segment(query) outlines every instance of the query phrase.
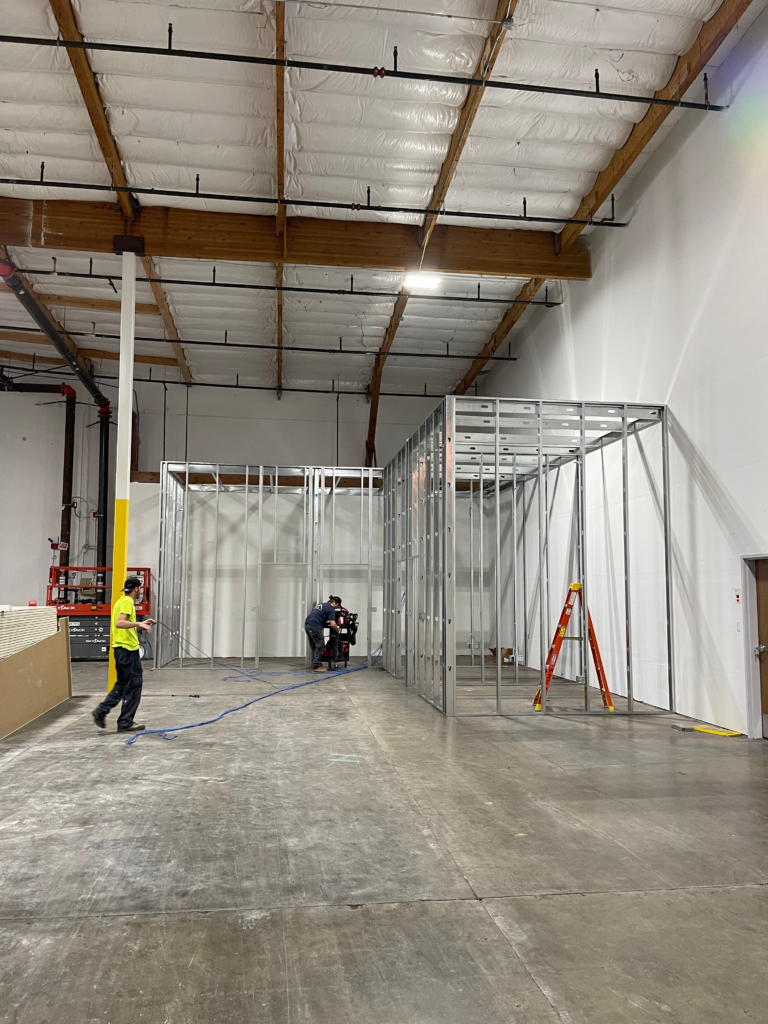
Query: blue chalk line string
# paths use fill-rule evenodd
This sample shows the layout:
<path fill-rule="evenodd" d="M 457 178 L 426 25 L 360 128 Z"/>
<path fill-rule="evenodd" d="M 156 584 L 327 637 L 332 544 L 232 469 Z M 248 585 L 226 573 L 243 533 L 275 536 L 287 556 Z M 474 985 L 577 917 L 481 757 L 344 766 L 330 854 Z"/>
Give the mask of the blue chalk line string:
<path fill-rule="evenodd" d="M 238 706 L 226 710 L 214 718 L 177 727 L 170 727 L 159 729 L 145 730 L 136 733 L 124 741 L 127 745 L 131 745 L 142 737 L 156 734 L 167 740 L 176 738 L 168 734 L 216 723 L 228 715 L 239 711 L 275 695 L 318 683 L 328 679 L 356 672 L 368 667 L 364 663 L 355 667 L 328 672 L 319 678 L 314 678 L 274 690 L 250 700 Z M 160 621 L 158 623 L 179 639 L 179 643 L 192 648 L 214 663 L 227 669 L 231 667 L 209 657 L 201 650 L 182 638 L 179 633 Z M 290 675 L 305 674 L 308 670 L 281 672 L 265 672 L 259 669 L 253 671 L 265 675 Z M 256 680 L 257 676 L 245 671 L 237 675 L 224 677 L 222 681 L 246 678 Z M 372 667 L 380 658 L 382 649 L 381 644 L 373 654 Z"/>

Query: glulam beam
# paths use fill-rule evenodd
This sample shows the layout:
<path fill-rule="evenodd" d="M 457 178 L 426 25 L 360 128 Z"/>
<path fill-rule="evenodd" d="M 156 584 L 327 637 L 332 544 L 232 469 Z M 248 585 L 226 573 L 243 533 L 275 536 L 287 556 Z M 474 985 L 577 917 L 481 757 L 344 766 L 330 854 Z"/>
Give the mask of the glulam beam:
<path fill-rule="evenodd" d="M 113 253 L 115 235 L 143 236 L 147 255 L 164 258 L 328 266 L 401 271 L 517 277 L 542 276 L 551 279 L 582 281 L 591 278 L 590 254 L 584 240 L 579 240 L 565 255 L 557 257 L 553 232 L 489 229 L 437 224 L 422 262 L 418 227 L 388 223 L 291 217 L 285 256 L 281 240 L 276 237 L 274 217 L 162 207 L 145 207 L 136 221 L 128 221 L 116 204 L 66 200 L 27 200 L 0 196 L 0 236 L 7 245 L 55 251 L 60 250 L 94 253 Z"/>

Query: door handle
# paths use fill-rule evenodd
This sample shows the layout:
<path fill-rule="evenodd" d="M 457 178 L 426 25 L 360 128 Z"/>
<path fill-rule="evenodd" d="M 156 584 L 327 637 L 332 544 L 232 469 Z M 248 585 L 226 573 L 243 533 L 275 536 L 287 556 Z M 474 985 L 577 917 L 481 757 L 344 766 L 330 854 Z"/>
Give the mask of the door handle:
<path fill-rule="evenodd" d="M 759 658 L 761 654 L 768 652 L 768 646 L 760 644 L 754 648 L 754 653 L 755 657 Z"/>

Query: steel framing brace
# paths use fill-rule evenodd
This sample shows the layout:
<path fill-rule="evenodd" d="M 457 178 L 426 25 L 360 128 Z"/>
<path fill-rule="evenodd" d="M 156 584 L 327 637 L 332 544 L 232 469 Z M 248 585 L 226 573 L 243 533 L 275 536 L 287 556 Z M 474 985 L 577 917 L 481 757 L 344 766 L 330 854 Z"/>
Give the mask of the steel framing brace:
<path fill-rule="evenodd" d="M 328 597 L 327 588 L 350 591 L 359 605 L 349 607 L 360 615 L 358 645 L 352 656 L 365 656 L 369 668 L 375 658 L 381 619 L 381 605 L 373 606 L 381 583 L 382 470 L 374 468 L 355 468 L 162 462 L 160 476 L 160 562 L 157 593 L 158 618 L 169 628 L 158 631 L 155 665 L 159 668 L 192 660 L 236 657 L 243 669 L 247 662 L 258 668 L 263 654 L 267 599 L 276 592 L 265 585 L 264 572 L 275 573 L 280 589 L 298 588 L 300 609 L 292 608 L 293 627 L 300 629 L 311 605 Z M 217 628 L 217 605 L 224 608 L 229 623 L 223 640 Z M 208 582 L 203 606 L 199 581 L 202 572 Z M 291 516 L 294 542 L 286 543 L 285 536 Z M 200 544 L 201 529 L 208 529 L 204 549 Z M 207 526 L 197 518 L 208 514 Z M 220 554 L 225 543 L 227 564 Z"/>
<path fill-rule="evenodd" d="M 589 596 L 603 605 L 603 620 L 619 623 L 609 636 L 616 715 L 675 710 L 673 606 L 666 409 L 660 406 L 447 396 L 384 470 L 384 616 L 382 650 L 384 667 L 447 716 L 608 713 L 593 697 L 586 618 Z M 547 655 L 562 606 L 560 589 L 580 583 L 583 599 L 572 619 L 575 632 L 561 657 L 562 676 L 551 684 L 549 698 L 543 685 L 540 711 L 531 701 L 544 678 Z M 639 651 L 634 625 L 639 615 L 644 626 L 662 608 L 667 665 L 658 665 Z M 619 586 L 613 591 L 597 545 L 593 554 L 587 538 L 610 537 L 611 529 L 623 538 L 614 555 Z M 656 502 L 659 535 L 633 526 L 638 501 Z M 656 434 L 659 467 L 653 470 L 639 434 L 650 429 Z M 587 481 L 602 473 L 601 494 L 596 486 L 587 503 Z M 647 482 L 640 489 L 630 471 L 630 459 Z M 612 444 L 619 447 L 619 459 L 606 459 Z M 600 507 L 609 525 L 596 519 Z M 649 592 L 657 598 L 649 608 Z"/>

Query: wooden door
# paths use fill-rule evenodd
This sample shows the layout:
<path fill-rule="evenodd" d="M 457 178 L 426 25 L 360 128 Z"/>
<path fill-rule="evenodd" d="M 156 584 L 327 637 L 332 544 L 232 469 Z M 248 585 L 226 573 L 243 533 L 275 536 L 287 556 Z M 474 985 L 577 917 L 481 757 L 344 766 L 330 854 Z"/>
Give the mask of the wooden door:
<path fill-rule="evenodd" d="M 756 572 L 758 631 L 758 643 L 763 647 L 768 648 L 768 559 L 760 559 L 755 562 Z M 768 739 L 768 649 L 759 653 L 763 736 Z"/>

